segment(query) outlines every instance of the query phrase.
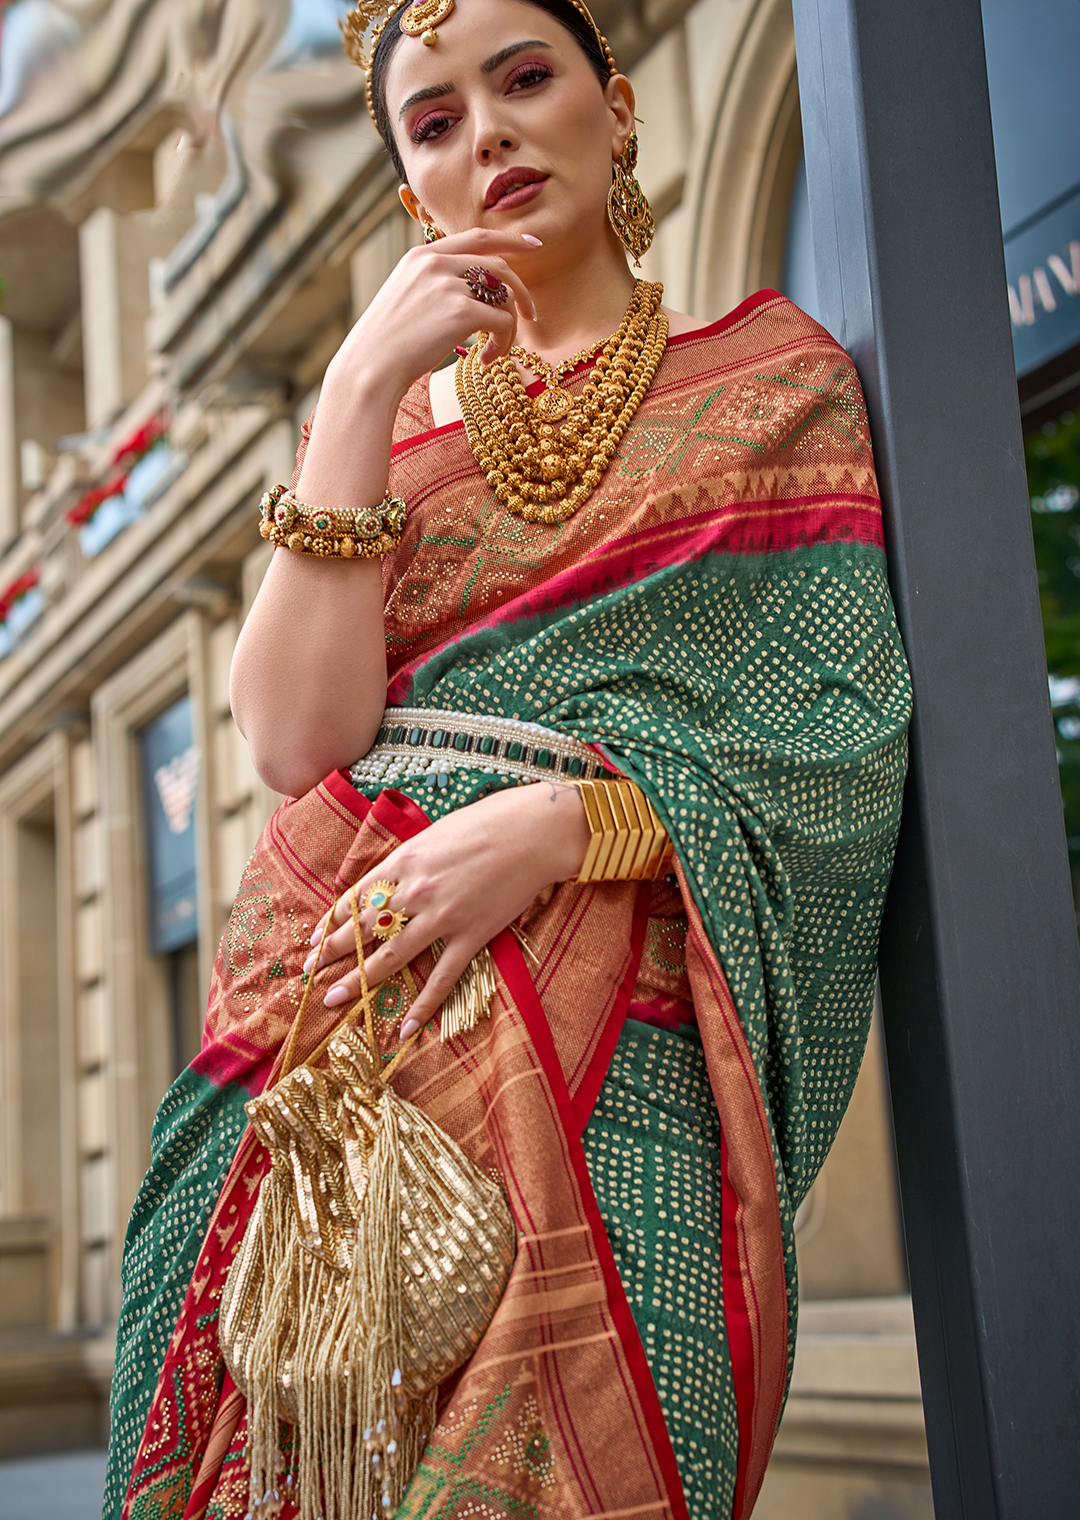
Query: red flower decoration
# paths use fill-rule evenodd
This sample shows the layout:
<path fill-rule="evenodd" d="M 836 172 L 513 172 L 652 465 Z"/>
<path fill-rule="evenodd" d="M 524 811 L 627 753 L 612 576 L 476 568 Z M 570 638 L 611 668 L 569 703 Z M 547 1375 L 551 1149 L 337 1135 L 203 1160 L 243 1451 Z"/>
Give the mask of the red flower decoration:
<path fill-rule="evenodd" d="M 126 486 L 129 472 L 125 471 L 113 477 L 108 483 L 95 487 L 84 495 L 79 502 L 65 513 L 65 520 L 73 527 L 79 527 L 85 524 L 94 514 L 103 502 L 122 493 Z"/>
<path fill-rule="evenodd" d="M 114 465 L 124 463 L 133 464 L 143 457 L 167 433 L 168 419 L 163 412 L 150 419 L 120 444 L 114 452 L 112 461 Z"/>
<path fill-rule="evenodd" d="M 0 594 L 0 623 L 5 622 L 12 607 L 19 599 L 37 586 L 40 580 L 40 567 L 35 565 L 8 585 Z"/>

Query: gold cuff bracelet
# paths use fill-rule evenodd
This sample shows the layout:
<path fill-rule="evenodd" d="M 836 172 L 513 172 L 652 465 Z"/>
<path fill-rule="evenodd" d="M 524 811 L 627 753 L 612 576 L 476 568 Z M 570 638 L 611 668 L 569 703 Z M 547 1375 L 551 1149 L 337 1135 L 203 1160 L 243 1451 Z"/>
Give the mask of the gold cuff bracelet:
<path fill-rule="evenodd" d="M 393 551 L 400 542 L 407 511 L 406 503 L 388 493 L 377 507 L 332 511 L 312 508 L 299 501 L 287 487 L 278 485 L 267 492 L 260 502 L 260 534 L 268 542 L 300 554 L 348 559 L 378 557 Z"/>
<path fill-rule="evenodd" d="M 585 860 L 575 881 L 582 884 L 609 881 L 654 880 L 666 874 L 675 855 L 666 829 L 646 796 L 636 784 L 624 779 L 573 782 L 581 794 L 591 834 Z"/>

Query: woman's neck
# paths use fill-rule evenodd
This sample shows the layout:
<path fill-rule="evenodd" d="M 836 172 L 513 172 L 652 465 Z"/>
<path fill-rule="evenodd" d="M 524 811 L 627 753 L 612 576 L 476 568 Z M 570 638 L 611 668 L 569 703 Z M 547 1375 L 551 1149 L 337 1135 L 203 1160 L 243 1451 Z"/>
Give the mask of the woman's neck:
<path fill-rule="evenodd" d="M 580 352 L 602 345 L 620 326 L 636 283 L 620 247 L 602 244 L 584 258 L 546 261 L 540 255 L 520 271 L 539 312 L 537 322 L 519 322 L 516 341 L 527 353 L 538 355 L 554 366 Z M 441 426 L 462 420 L 455 387 L 453 367 L 434 372 L 428 388 L 434 425 Z M 538 377 L 517 366 L 526 384 Z"/>
<path fill-rule="evenodd" d="M 620 326 L 636 284 L 620 248 L 608 246 L 606 240 L 583 258 L 566 257 L 546 268 L 541 254 L 521 271 L 538 311 L 537 321 L 519 321 L 517 343 L 528 352 L 537 354 L 554 365 L 580 351 L 603 343 Z"/>

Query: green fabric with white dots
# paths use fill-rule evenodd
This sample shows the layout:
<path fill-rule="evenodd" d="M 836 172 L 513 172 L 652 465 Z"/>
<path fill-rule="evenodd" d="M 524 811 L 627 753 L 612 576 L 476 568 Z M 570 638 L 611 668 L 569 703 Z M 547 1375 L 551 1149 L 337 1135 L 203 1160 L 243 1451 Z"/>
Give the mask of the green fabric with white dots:
<path fill-rule="evenodd" d="M 721 1208 L 720 1128 L 699 1035 L 692 1028 L 676 1033 L 628 1020 L 582 1139 L 593 1187 L 633 1317 L 639 1331 L 671 1439 L 691 1520 L 721 1520 L 730 1515 L 735 1488 L 738 1445 L 737 1407 L 724 1321 L 720 1254 Z"/>
<path fill-rule="evenodd" d="M 467 633 L 433 656 L 394 695 L 399 704 L 531 720 L 598 747 L 649 796 L 675 843 L 691 892 L 734 999 L 770 1117 L 789 1300 L 789 1371 L 793 1359 L 798 1300 L 793 1218 L 828 1153 L 859 1073 L 873 1009 L 880 921 L 900 819 L 912 695 L 880 547 L 846 539 L 762 554 L 708 552 L 597 598 Z M 459 768 L 446 791 L 432 794 L 421 781 L 398 784 L 434 817 L 512 781 Z"/>
<path fill-rule="evenodd" d="M 157 1383 L 222 1185 L 248 1120 L 243 1106 L 251 1094 L 239 1084 L 219 1086 L 190 1066 L 174 1082 L 159 1105 L 151 1137 L 151 1163 L 134 1202 L 125 1240 L 122 1271 L 123 1305 L 117 1332 L 117 1353 L 111 1388 L 111 1429 L 103 1517 L 119 1516 Z"/>

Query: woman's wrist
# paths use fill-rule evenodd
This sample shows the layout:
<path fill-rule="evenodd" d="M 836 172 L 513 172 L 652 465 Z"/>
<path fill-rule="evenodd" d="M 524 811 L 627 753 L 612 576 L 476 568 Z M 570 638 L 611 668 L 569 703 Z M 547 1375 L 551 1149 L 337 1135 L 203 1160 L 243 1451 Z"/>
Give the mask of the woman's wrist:
<path fill-rule="evenodd" d="M 537 782 L 525 789 L 533 794 L 536 802 L 538 823 L 543 830 L 542 843 L 550 853 L 551 883 L 573 880 L 581 869 L 589 847 L 591 833 L 580 793 L 571 785 L 554 782 Z"/>

